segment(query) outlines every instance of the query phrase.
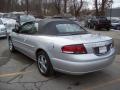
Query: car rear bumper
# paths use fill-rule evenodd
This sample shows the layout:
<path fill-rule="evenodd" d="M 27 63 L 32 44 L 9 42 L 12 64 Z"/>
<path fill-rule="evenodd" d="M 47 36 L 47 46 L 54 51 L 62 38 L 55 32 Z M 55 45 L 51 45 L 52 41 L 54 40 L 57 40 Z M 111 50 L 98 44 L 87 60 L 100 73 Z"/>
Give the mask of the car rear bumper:
<path fill-rule="evenodd" d="M 115 57 L 115 50 L 111 50 L 113 51 L 109 54 L 110 55 L 104 58 L 100 59 L 99 58 L 94 60 L 89 60 L 89 57 L 85 57 L 88 58 L 88 61 L 82 61 L 84 60 L 77 62 L 75 62 L 66 60 L 62 60 L 53 58 L 52 60 L 53 68 L 58 71 L 69 74 L 78 75 L 91 72 L 98 71 L 102 69 L 103 69 L 111 64 L 112 64 L 113 61 Z"/>
<path fill-rule="evenodd" d="M 104 24 L 97 24 L 99 25 L 95 25 L 99 28 L 110 28 L 111 26 L 112 25 Z"/>

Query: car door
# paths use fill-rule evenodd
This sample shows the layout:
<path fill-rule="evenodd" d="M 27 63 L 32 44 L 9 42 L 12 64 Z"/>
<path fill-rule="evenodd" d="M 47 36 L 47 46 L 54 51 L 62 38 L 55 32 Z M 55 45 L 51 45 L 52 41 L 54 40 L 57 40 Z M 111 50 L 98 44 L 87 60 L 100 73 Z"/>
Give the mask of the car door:
<path fill-rule="evenodd" d="M 34 34 L 36 34 L 37 30 L 36 26 L 35 28 L 35 23 L 31 22 L 24 24 L 21 28 L 19 32 L 19 40 L 21 44 L 19 45 L 21 48 L 23 53 L 31 57 L 33 57 L 34 53 L 35 53 L 35 44 L 34 40 L 35 36 Z"/>
<path fill-rule="evenodd" d="M 13 32 L 11 36 L 12 36 L 12 40 L 14 47 L 18 49 L 20 52 L 24 52 L 24 42 L 26 39 L 26 35 L 22 34 L 18 32 Z"/>

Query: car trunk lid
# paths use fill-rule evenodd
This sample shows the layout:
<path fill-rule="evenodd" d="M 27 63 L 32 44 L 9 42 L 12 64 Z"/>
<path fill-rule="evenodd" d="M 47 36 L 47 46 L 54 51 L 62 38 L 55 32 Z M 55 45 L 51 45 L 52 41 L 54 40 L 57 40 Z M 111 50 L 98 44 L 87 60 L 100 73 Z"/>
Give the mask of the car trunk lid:
<path fill-rule="evenodd" d="M 101 42 L 112 39 L 112 38 L 105 36 L 103 36 L 99 34 L 94 34 L 96 35 L 90 34 L 84 34 L 82 35 L 75 35 L 65 36 L 61 36 L 61 38 L 67 39 L 73 41 L 73 42 L 84 43 L 88 43 Z"/>
<path fill-rule="evenodd" d="M 97 55 L 102 55 L 108 52 L 109 52 L 112 42 L 112 38 L 109 37 L 96 34 L 97 35 L 89 34 L 85 34 L 83 35 L 78 35 L 64 36 L 62 38 L 68 39 L 74 42 L 72 43 L 75 44 L 83 44 L 85 47 L 87 51 L 87 53 L 93 53 Z"/>

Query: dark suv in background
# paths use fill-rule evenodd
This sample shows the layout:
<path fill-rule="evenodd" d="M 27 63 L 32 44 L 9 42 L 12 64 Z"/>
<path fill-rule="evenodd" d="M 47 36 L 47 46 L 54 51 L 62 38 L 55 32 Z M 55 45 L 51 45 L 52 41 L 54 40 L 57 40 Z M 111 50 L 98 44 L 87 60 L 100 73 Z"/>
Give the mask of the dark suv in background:
<path fill-rule="evenodd" d="M 109 21 L 106 17 L 102 16 L 91 16 L 93 17 L 88 17 L 85 21 L 85 27 L 92 28 L 94 28 L 94 30 L 98 30 L 102 28 L 107 29 L 105 30 L 110 30 L 111 24 L 110 19 Z"/>

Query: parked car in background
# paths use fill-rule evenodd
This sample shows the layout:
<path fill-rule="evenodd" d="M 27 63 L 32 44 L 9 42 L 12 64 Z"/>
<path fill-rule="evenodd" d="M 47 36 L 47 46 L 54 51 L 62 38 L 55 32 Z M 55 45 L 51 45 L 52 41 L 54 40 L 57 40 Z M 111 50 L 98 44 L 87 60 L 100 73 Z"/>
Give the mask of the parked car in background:
<path fill-rule="evenodd" d="M 13 31 L 11 30 L 15 28 L 16 20 L 13 19 L 1 18 L 2 23 L 5 25 L 7 32 L 7 34 L 11 33 Z"/>
<path fill-rule="evenodd" d="M 5 25 L 3 23 L 0 17 L 0 37 L 6 37 L 7 36 L 6 31 Z"/>
<path fill-rule="evenodd" d="M 93 17 L 88 17 L 85 21 L 85 27 L 92 28 L 94 28 L 94 30 L 98 30 L 102 28 L 107 29 L 105 30 L 110 30 L 111 24 L 110 19 L 109 21 L 106 17 L 102 16 L 91 16 Z"/>
<path fill-rule="evenodd" d="M 3 18 L 8 19 L 16 19 L 16 16 L 12 14 L 8 13 L 7 13 L 3 15 Z"/>
<path fill-rule="evenodd" d="M 13 13 L 8 13 L 4 14 L 2 18 L 1 19 L 1 20 L 5 26 L 7 31 L 7 34 L 11 33 L 13 29 L 14 29 L 17 24 L 20 24 L 21 25 L 29 21 L 35 21 L 35 17 L 31 15 L 26 15 L 22 12 L 11 12 Z M 36 28 L 38 26 L 36 23 Z"/>
<path fill-rule="evenodd" d="M 34 22 L 35 25 L 38 30 L 38 22 L 40 21 L 36 21 L 35 17 L 32 15 L 21 15 L 17 17 L 16 22 L 15 28 L 19 26 L 24 24 L 25 23 L 30 22 Z"/>
<path fill-rule="evenodd" d="M 32 22 L 30 21 L 35 22 L 36 21 L 35 17 L 31 15 L 20 15 L 18 16 L 17 17 L 16 22 L 20 24 L 21 25 L 22 25 L 27 22 Z"/>
<path fill-rule="evenodd" d="M 57 71 L 70 74 L 79 75 L 81 74 L 93 72 L 101 70 L 110 65 L 113 61 L 115 57 L 115 51 L 113 41 L 111 37 L 99 35 L 95 35 L 90 33 L 84 29 L 78 24 L 73 21 L 65 19 L 44 19 L 39 22 L 39 29 L 37 30 L 35 26 L 34 22 L 28 22 L 21 25 L 17 28 L 13 30 L 13 33 L 11 33 L 8 40 L 9 42 L 9 48 L 12 53 L 16 50 L 18 50 L 34 60 L 37 61 L 37 65 L 39 70 L 42 75 L 47 76 L 53 74 L 54 70 Z"/>
<path fill-rule="evenodd" d="M 4 14 L 5 13 L 0 13 L 0 18 L 2 18 Z"/>
<path fill-rule="evenodd" d="M 111 28 L 116 30 L 120 30 L 120 19 L 111 19 Z"/>
<path fill-rule="evenodd" d="M 9 19 L 13 19 L 16 20 L 18 16 L 22 15 L 26 15 L 25 14 L 24 12 L 10 12 L 12 13 L 7 13 L 3 15 L 3 18 Z"/>

